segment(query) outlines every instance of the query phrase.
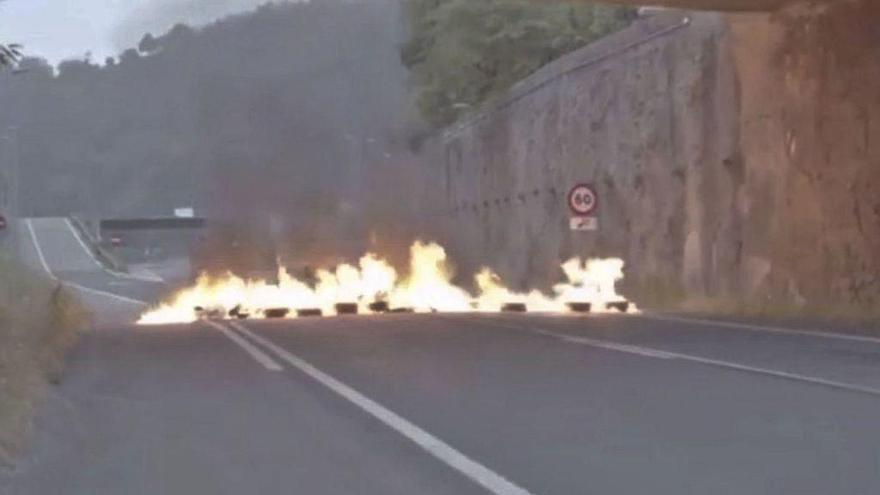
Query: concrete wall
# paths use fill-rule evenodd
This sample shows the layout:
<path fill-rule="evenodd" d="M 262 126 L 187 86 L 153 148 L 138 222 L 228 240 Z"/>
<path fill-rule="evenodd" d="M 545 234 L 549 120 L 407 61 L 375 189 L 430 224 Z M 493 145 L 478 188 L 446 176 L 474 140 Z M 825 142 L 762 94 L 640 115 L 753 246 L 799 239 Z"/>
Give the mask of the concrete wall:
<path fill-rule="evenodd" d="M 859 67 L 847 60 L 863 86 L 854 87 L 832 68 L 825 48 L 803 24 L 807 18 L 820 23 L 836 12 L 789 9 L 781 13 L 756 15 L 697 14 L 656 16 L 551 64 L 517 85 L 505 100 L 432 141 L 420 157 L 433 175 L 422 198 L 428 220 L 423 229 L 448 245 L 463 274 L 489 264 L 514 286 L 547 286 L 560 277 L 558 263 L 570 256 L 622 256 L 629 265 L 624 289 L 637 300 L 653 305 L 670 305 L 681 299 L 743 302 L 750 306 L 852 304 L 869 309 L 877 305 L 880 210 L 870 198 L 877 198 L 877 153 L 876 96 L 880 81 L 871 71 L 880 58 Z M 574 233 L 569 230 L 566 193 L 577 182 L 594 183 L 600 193 L 599 233 Z M 854 206 L 847 187 L 864 199 Z M 858 296 L 849 288 L 832 289 L 833 285 L 858 286 Z M 829 122 L 838 130 L 820 137 Z M 822 188 L 834 189 L 828 198 L 819 198 Z M 803 166 L 821 168 L 811 178 Z"/>
<path fill-rule="evenodd" d="M 627 30 L 554 62 L 518 85 L 497 108 L 449 130 L 430 150 L 431 169 L 443 172 L 434 182 L 443 184 L 442 238 L 465 273 L 487 263 L 516 286 L 538 285 L 546 287 L 559 278 L 558 263 L 571 256 L 621 256 L 628 260 L 630 289 L 655 285 L 679 294 L 684 279 L 695 284 L 708 283 L 699 255 L 707 237 L 687 236 L 707 215 L 687 216 L 687 202 L 699 202 L 723 170 L 720 164 L 735 154 L 729 129 L 733 122 L 725 118 L 734 108 L 735 87 L 723 76 L 718 47 L 726 33 L 718 15 L 702 15 L 695 18 L 673 15 L 648 19 Z M 571 233 L 566 196 L 570 187 L 579 182 L 594 183 L 600 195 L 599 233 Z M 685 256 L 692 258 L 685 271 Z"/>

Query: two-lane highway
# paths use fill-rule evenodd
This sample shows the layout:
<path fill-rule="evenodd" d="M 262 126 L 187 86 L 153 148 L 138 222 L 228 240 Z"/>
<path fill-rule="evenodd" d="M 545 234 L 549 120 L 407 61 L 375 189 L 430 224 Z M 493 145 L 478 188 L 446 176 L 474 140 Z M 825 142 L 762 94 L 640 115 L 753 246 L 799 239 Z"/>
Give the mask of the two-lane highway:
<path fill-rule="evenodd" d="M 34 218 L 21 220 L 16 224 L 19 257 L 35 271 L 39 271 L 71 288 L 97 315 L 99 324 L 113 322 L 130 321 L 144 310 L 147 305 L 158 300 L 167 289 L 163 281 L 108 270 L 99 262 L 88 245 L 68 218 Z"/>
<path fill-rule="evenodd" d="M 89 333 L 71 360 L 68 378 L 41 415 L 34 454 L 3 485 L 11 493 L 217 493 L 400 494 L 469 493 L 524 494 L 697 494 L 872 494 L 880 492 L 880 431 L 875 427 L 880 407 L 880 340 L 647 317 L 569 317 L 482 315 L 396 315 L 279 321 L 203 322 L 187 326 L 124 329 Z"/>

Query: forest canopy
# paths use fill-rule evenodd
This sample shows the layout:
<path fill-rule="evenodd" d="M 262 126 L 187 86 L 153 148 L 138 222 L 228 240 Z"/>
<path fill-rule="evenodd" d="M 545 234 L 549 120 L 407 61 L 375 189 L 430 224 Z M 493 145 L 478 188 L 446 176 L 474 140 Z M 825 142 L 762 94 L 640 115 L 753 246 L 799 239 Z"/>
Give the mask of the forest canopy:
<path fill-rule="evenodd" d="M 394 152 L 391 141 L 398 115 L 405 115 L 405 72 L 397 58 L 397 0 L 368 1 L 325 0 L 318 2 L 268 4 L 253 11 L 225 18 L 202 28 L 177 24 L 164 33 L 144 34 L 139 45 L 103 61 L 87 56 L 63 61 L 55 67 L 31 54 L 16 63 L 18 75 L 0 71 L 0 127 L 9 138 L 0 142 L 0 167 L 15 163 L 21 171 L 22 209 L 29 216 L 51 216 L 74 212 L 88 216 L 167 215 L 175 207 L 194 205 L 218 215 L 256 215 L 275 210 L 280 217 L 332 218 L 343 198 L 349 200 L 348 184 L 358 184 L 361 165 Z"/>
<path fill-rule="evenodd" d="M 435 128 L 450 124 L 469 111 L 510 88 L 514 83 L 551 61 L 628 25 L 636 15 L 634 8 L 579 2 L 538 3 L 525 0 L 409 0 L 405 3 L 409 37 L 401 48 L 401 60 L 410 71 L 415 103 L 422 117 Z"/>

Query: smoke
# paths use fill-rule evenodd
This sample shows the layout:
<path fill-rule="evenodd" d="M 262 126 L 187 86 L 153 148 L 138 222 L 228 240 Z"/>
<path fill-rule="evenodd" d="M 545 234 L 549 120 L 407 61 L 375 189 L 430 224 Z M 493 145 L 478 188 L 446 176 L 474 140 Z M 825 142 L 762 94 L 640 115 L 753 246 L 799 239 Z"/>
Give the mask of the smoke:
<path fill-rule="evenodd" d="M 320 266 L 351 259 L 372 248 L 395 260 L 404 258 L 422 220 L 417 215 L 424 169 L 409 151 L 405 70 L 397 57 L 401 26 L 398 0 L 324 0 L 267 4 L 195 28 L 167 26 L 182 20 L 192 23 L 258 3 L 253 0 L 198 1 L 139 0 L 126 30 L 138 43 L 149 26 L 163 25 L 141 51 L 130 49 L 102 66 L 79 59 L 60 64 L 55 78 L 40 60 L 25 61 L 31 70 L 0 86 L 0 128 L 19 127 L 14 146 L 0 149 L 20 162 L 21 182 L 30 193 L 22 200 L 22 209 L 32 216 L 78 214 L 92 218 L 168 216 L 175 207 L 190 207 L 212 221 L 194 254 L 195 265 L 206 270 L 231 270 L 241 275 L 274 270 L 278 260 L 290 267 Z"/>

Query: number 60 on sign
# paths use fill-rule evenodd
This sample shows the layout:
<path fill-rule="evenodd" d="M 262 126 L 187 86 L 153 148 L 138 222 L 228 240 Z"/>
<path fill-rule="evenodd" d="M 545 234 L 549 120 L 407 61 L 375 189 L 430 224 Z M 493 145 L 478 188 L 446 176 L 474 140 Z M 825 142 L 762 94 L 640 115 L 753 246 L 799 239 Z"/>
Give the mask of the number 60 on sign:
<path fill-rule="evenodd" d="M 578 184 L 571 189 L 568 198 L 569 207 L 575 215 L 589 216 L 595 213 L 598 207 L 598 197 L 593 186 L 589 184 Z"/>

